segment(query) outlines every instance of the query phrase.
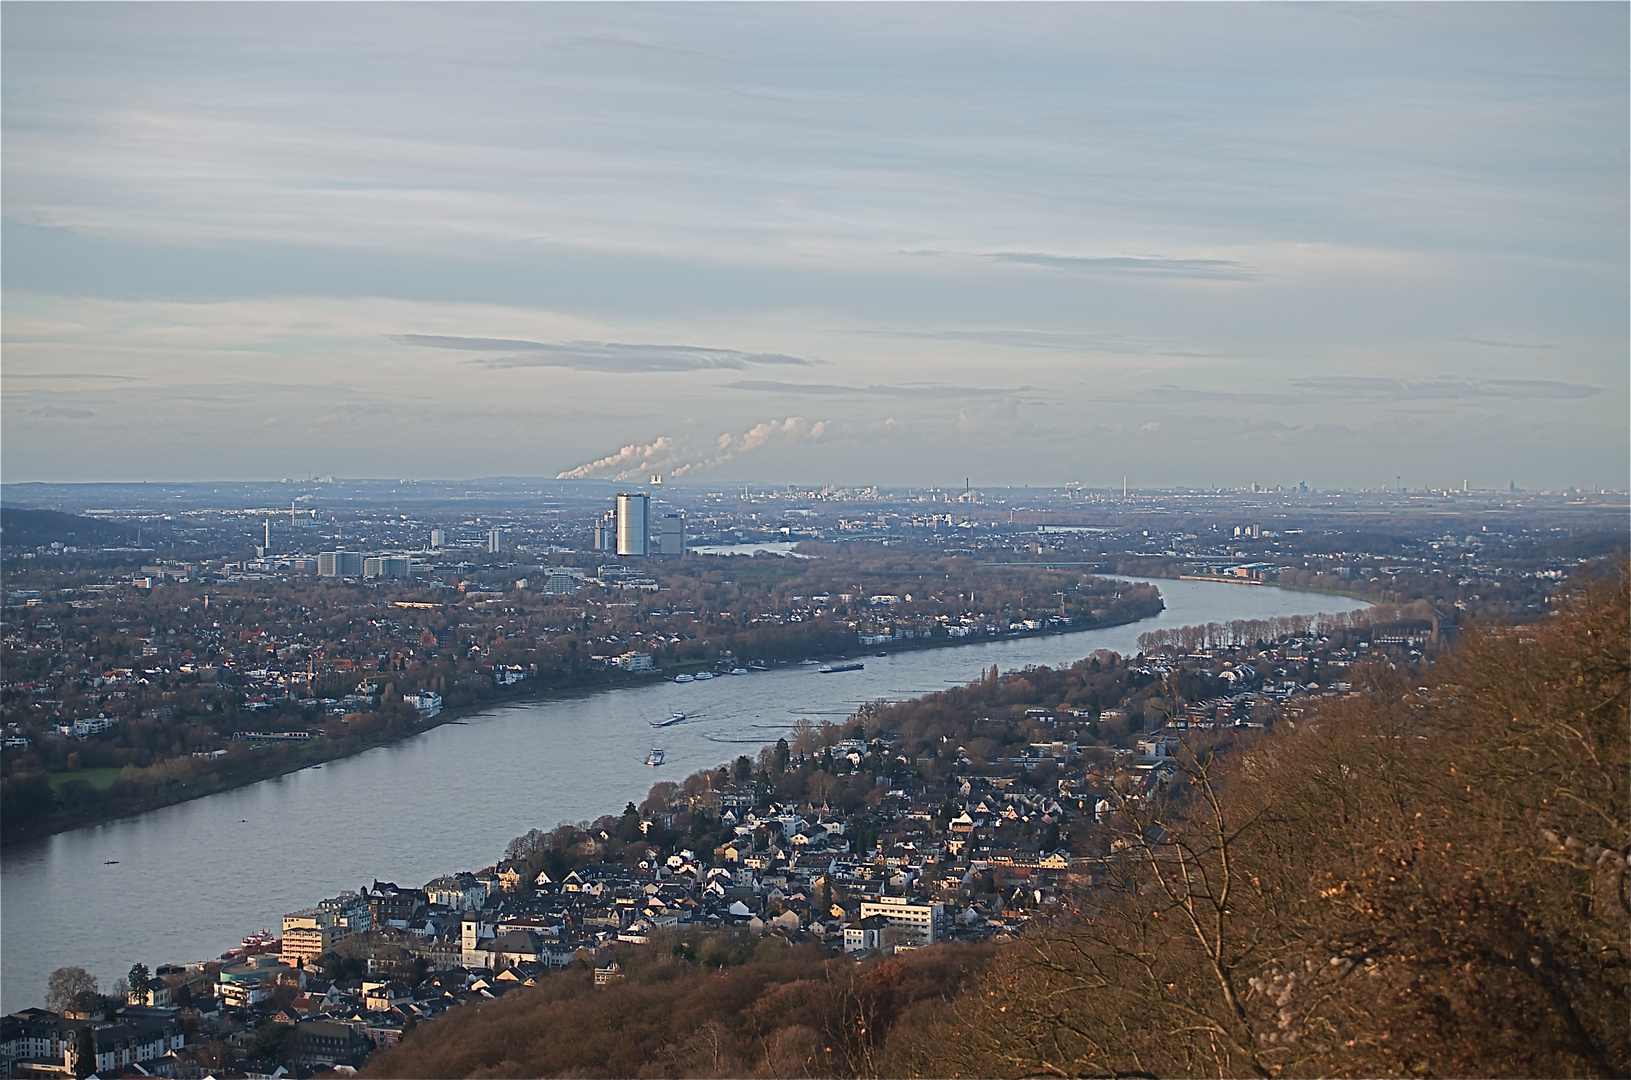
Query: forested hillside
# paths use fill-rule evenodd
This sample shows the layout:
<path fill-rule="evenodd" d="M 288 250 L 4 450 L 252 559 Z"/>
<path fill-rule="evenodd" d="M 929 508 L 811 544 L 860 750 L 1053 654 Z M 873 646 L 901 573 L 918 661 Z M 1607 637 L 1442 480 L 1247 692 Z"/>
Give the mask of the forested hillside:
<path fill-rule="evenodd" d="M 1315 718 L 1229 744 L 1224 753 L 1186 751 L 1166 788 L 1113 790 L 1102 827 L 1107 854 L 1068 911 L 987 954 L 948 945 L 855 964 L 766 942 L 757 949 L 698 938 L 631 958 L 627 983 L 595 989 L 587 972 L 559 975 L 491 1004 L 451 1011 L 374 1060 L 372 1076 L 734 1076 L 744 1075 L 951 1076 L 1625 1076 L 1631 1069 L 1628 987 L 1631 732 L 1627 579 L 1560 593 L 1555 616 L 1533 627 L 1472 633 L 1430 667 L 1413 671 L 1382 664 L 1354 672 L 1355 694 L 1323 706 Z"/>
<path fill-rule="evenodd" d="M 455 1009 L 371 1060 L 365 1075 L 388 1077 L 502 1077 L 547 1076 L 614 1077 L 705 1076 L 709 1077 L 875 1075 L 879 1056 L 891 1030 L 921 1022 L 940 1003 L 964 989 L 983 970 L 991 948 L 948 944 L 862 965 L 828 956 L 819 947 L 789 948 L 779 938 L 765 938 L 755 946 L 729 934 L 702 939 L 669 938 L 624 954 L 626 981 L 598 988 L 587 969 L 552 975 L 540 987 L 479 1006 Z"/>
<path fill-rule="evenodd" d="M 6 506 L 0 508 L 0 545 L 10 548 L 28 548 L 55 543 L 66 546 L 89 548 L 102 545 L 130 543 L 137 537 L 137 528 L 118 522 L 105 521 L 48 510 Z"/>

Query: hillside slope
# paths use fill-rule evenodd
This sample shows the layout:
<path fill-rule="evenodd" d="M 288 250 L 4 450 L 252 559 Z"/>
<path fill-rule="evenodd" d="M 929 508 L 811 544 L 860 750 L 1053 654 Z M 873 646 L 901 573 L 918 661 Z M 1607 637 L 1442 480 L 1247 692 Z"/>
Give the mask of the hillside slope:
<path fill-rule="evenodd" d="M 884 1072 L 921 1075 L 1624 1076 L 1631 1072 L 1628 997 L 1631 721 L 1628 717 L 1628 608 L 1625 579 L 1559 598 L 1557 617 L 1530 631 L 1491 633 L 1469 640 L 1418 684 L 1386 669 L 1369 671 L 1367 693 L 1323 710 L 1317 723 L 1277 735 L 1224 763 L 1190 758 L 1163 799 L 1122 799 L 1117 827 L 1120 856 L 1082 913 L 1005 952 L 983 994 L 966 995 L 938 1022 L 894 1046 Z"/>

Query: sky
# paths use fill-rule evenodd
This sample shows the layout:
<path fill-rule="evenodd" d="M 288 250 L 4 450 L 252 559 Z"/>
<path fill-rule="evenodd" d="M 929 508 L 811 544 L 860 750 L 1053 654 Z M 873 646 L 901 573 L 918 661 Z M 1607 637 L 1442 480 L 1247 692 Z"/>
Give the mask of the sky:
<path fill-rule="evenodd" d="M 1631 487 L 1627 4 L 300 4 L 8 3 L 0 39 L 0 478 L 3 482 L 368 477 L 589 476 L 641 481 L 936 485 L 1245 486 Z"/>

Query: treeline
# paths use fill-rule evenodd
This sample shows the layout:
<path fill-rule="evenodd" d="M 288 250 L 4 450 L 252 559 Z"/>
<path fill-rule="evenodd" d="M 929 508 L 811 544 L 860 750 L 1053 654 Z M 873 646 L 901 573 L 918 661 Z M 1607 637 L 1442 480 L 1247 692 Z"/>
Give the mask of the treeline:
<path fill-rule="evenodd" d="M 1430 608 L 1424 600 L 1403 607 L 1379 606 L 1333 614 L 1297 615 L 1258 620 L 1235 620 L 1163 629 L 1141 633 L 1138 638 L 1139 650 L 1153 652 L 1176 647 L 1186 652 L 1201 649 L 1247 647 L 1273 644 L 1280 640 L 1312 634 L 1317 637 L 1340 635 L 1348 631 L 1381 626 L 1432 626 L 1434 622 Z"/>
<path fill-rule="evenodd" d="M 87 739 L 66 755 L 67 777 L 57 774 L 56 783 L 38 754 L 18 755 L 0 781 L 0 837 L 11 842 L 196 798 L 348 755 L 400 738 L 426 726 L 416 712 L 399 704 L 381 711 L 329 718 L 323 725 L 324 738 L 259 746 L 236 740 L 227 742 L 224 753 L 198 757 L 178 750 L 177 756 L 138 755 L 152 763 L 138 766 L 113 742 L 126 734 L 117 728 L 113 739 Z M 118 776 L 100 785 L 75 775 L 84 769 L 119 768 Z"/>

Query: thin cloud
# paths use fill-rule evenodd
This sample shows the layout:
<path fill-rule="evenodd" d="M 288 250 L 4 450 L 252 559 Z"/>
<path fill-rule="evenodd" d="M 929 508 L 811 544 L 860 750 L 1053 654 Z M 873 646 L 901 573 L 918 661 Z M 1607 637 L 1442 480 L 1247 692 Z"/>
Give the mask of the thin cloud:
<path fill-rule="evenodd" d="M 735 350 L 681 345 L 578 341 L 553 343 L 516 339 L 407 334 L 390 336 L 397 344 L 469 352 L 510 354 L 480 361 L 487 367 L 498 369 L 540 367 L 618 373 L 672 372 L 702 370 L 740 370 L 759 365 L 813 366 L 820 361 L 778 353 L 753 353 Z"/>
<path fill-rule="evenodd" d="M 1229 260 L 1179 258 L 1152 256 L 1095 257 L 1065 256 L 1023 252 L 998 252 L 981 255 L 986 259 L 1013 264 L 1032 265 L 1071 271 L 1106 272 L 1130 272 L 1172 277 L 1222 279 L 1246 279 L 1256 277 L 1256 272 L 1241 262 Z"/>
<path fill-rule="evenodd" d="M 1161 256 L 1065 256 L 1033 252 L 984 252 L 973 254 L 976 258 L 1021 265 L 1033 265 L 1062 270 L 1111 273 L 1128 272 L 1172 277 L 1242 279 L 1258 277 L 1257 271 L 1243 263 L 1231 260 L 1184 258 L 1173 258 Z M 929 258 L 957 256 L 958 252 L 933 249 L 896 250 L 897 255 Z"/>
<path fill-rule="evenodd" d="M 1546 343 L 1530 343 L 1501 341 L 1465 336 L 1458 340 L 1477 345 L 1493 348 L 1519 350 L 1556 351 L 1559 347 L 1555 345 Z"/>
<path fill-rule="evenodd" d="M 1552 380 L 1495 379 L 1479 380 L 1444 378 L 1414 381 L 1367 377 L 1326 376 L 1296 380 L 1291 384 L 1300 390 L 1323 397 L 1363 398 L 1388 401 L 1490 399 L 1512 398 L 1527 399 L 1578 399 L 1594 397 L 1602 392 L 1603 388 Z"/>
<path fill-rule="evenodd" d="M 904 330 L 884 328 L 872 328 L 856 331 L 862 335 L 891 339 L 959 342 L 1066 352 L 1095 352 L 1125 355 L 1151 355 L 1193 357 L 1216 357 L 1219 353 L 1182 346 L 1135 340 L 1116 334 L 1091 334 L 999 328 L 989 329 Z"/>
<path fill-rule="evenodd" d="M 748 391 L 825 396 L 851 396 L 856 395 L 913 398 L 956 398 L 1004 395 L 1029 391 L 1029 386 L 1014 389 L 992 388 L 979 388 L 938 384 L 914 385 L 890 385 L 876 384 L 864 387 L 835 384 L 792 383 L 769 380 L 742 380 L 725 384 L 725 388 Z"/>
<path fill-rule="evenodd" d="M 1296 405 L 1330 401 L 1386 403 L 1490 399 L 1578 399 L 1594 397 L 1602 392 L 1602 388 L 1559 381 L 1506 379 L 1472 380 L 1449 377 L 1414 381 L 1375 377 L 1347 376 L 1318 376 L 1292 380 L 1289 390 L 1260 389 L 1238 390 L 1169 384 L 1133 391 L 1128 400 L 1174 404 L 1217 402 L 1264 405 Z"/>
<path fill-rule="evenodd" d="M 6 378 L 9 381 L 34 379 L 35 380 L 94 380 L 128 382 L 140 381 L 137 377 L 98 373 L 53 372 L 51 373 L 7 373 Z"/>

